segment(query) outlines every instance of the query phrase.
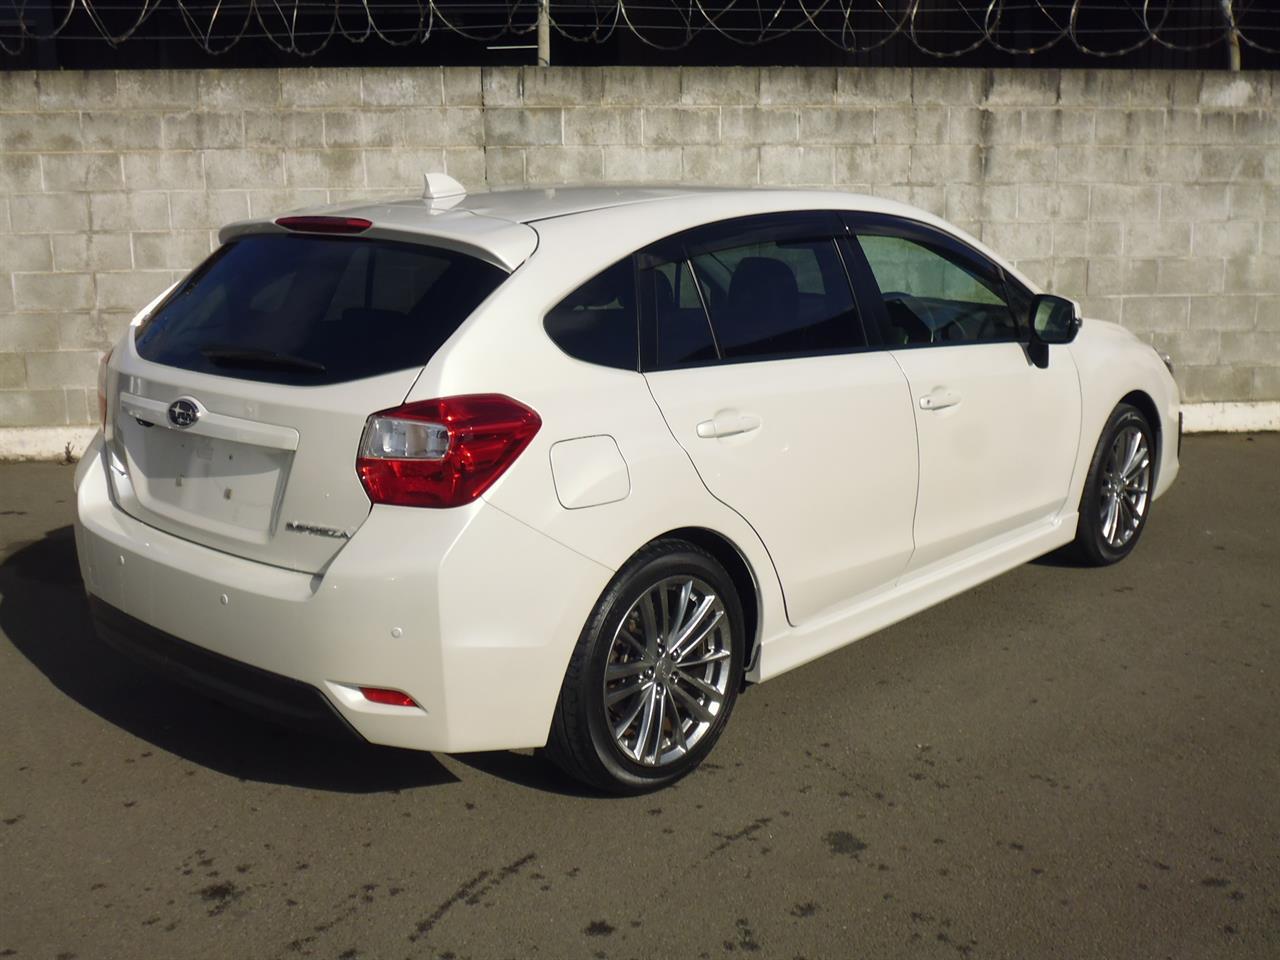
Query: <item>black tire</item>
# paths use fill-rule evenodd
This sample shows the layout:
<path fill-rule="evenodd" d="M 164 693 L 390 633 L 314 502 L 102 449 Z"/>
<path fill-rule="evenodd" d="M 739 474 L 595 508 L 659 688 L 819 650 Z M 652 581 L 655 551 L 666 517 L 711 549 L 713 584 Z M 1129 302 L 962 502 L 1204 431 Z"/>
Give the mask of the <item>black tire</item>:
<path fill-rule="evenodd" d="M 622 794 L 639 794 L 669 785 L 692 771 L 708 755 L 726 725 L 741 685 L 745 650 L 745 623 L 741 603 L 729 575 L 709 553 L 684 540 L 659 540 L 644 547 L 619 570 L 595 606 L 572 653 L 552 723 L 546 755 L 568 775 L 600 790 Z M 664 594 L 668 597 L 710 599 L 706 621 L 715 624 L 705 641 L 688 648 L 713 650 L 720 660 L 690 670 L 725 686 L 718 704 L 699 692 L 668 660 L 664 676 L 649 678 L 659 666 L 633 679 L 636 691 L 643 685 L 661 692 L 663 717 L 657 720 L 652 762 L 641 763 L 614 739 L 614 720 L 649 694 L 632 691 L 631 678 L 609 680 L 625 699 L 620 706 L 605 705 L 605 668 L 637 669 L 648 662 L 636 642 L 621 640 L 615 646 L 615 636 L 630 635 L 641 614 L 640 600 Z M 680 739 L 685 740 L 685 730 L 694 737 L 679 756 L 658 757 L 665 741 L 671 754 L 681 751 L 674 724 L 680 724 Z M 687 705 L 692 694 L 704 712 L 715 708 L 710 720 L 695 717 Z M 674 582 L 687 578 L 694 593 L 685 596 Z M 644 721 L 632 716 L 633 726 L 624 726 L 621 737 Z M 620 652 L 634 654 L 634 660 L 619 660 Z M 691 616 L 697 606 L 691 599 L 686 608 Z M 664 741 L 664 723 L 670 726 L 670 737 Z M 687 709 L 683 721 L 678 707 Z"/>
<path fill-rule="evenodd" d="M 1106 566 L 1120 561 L 1131 553 L 1139 540 L 1149 515 L 1155 477 L 1156 449 L 1153 430 L 1145 414 L 1131 404 L 1121 403 L 1116 407 L 1102 432 L 1092 458 L 1081 498 L 1076 536 L 1068 550 L 1077 561 L 1090 566 Z M 1142 478 L 1140 508 L 1133 511 L 1134 500 L 1126 494 L 1115 501 L 1124 504 L 1129 513 L 1120 513 L 1120 521 L 1127 533 L 1121 542 L 1108 533 L 1107 512 L 1108 502 L 1113 498 L 1108 488 L 1117 467 L 1112 451 L 1120 437 L 1137 430 L 1146 449 L 1145 463 L 1139 472 Z"/>

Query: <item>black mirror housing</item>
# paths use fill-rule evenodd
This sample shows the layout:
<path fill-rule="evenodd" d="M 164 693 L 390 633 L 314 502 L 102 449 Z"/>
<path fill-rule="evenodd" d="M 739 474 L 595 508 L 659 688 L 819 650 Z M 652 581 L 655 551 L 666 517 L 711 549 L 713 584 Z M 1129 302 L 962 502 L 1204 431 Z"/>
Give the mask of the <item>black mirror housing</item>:
<path fill-rule="evenodd" d="M 1049 346 L 1070 343 L 1075 337 L 1081 325 L 1081 319 L 1073 302 L 1065 298 L 1044 294 L 1033 296 L 1029 309 L 1030 338 L 1027 349 L 1029 360 L 1040 368 L 1047 368 L 1049 361 Z"/>

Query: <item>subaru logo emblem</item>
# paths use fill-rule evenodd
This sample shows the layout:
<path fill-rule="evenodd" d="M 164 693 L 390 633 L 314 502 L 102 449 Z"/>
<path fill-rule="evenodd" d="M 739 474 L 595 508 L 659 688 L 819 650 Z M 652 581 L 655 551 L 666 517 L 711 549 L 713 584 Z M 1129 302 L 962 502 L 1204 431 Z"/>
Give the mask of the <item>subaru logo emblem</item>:
<path fill-rule="evenodd" d="M 169 422 L 175 427 L 182 429 L 192 426 L 200 417 L 201 411 L 196 401 L 188 398 L 181 398 L 171 403 L 167 412 Z"/>

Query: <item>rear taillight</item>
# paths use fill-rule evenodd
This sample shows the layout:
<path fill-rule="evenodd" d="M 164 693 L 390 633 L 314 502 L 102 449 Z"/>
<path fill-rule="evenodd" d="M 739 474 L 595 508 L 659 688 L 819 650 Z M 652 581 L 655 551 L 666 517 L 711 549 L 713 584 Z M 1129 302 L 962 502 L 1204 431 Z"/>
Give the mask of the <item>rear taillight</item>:
<path fill-rule="evenodd" d="M 417 402 L 374 414 L 366 423 L 357 459 L 357 472 L 366 491 L 373 503 L 440 508 L 457 506 L 472 502 L 494 483 L 527 446 L 542 425 L 536 412 L 509 397 L 496 394 L 461 396 Z"/>
<path fill-rule="evenodd" d="M 105 432 L 107 424 L 107 411 L 108 407 L 107 396 L 108 366 L 114 349 L 108 349 L 100 359 L 97 378 L 97 395 L 99 419 L 100 425 Z"/>
<path fill-rule="evenodd" d="M 354 234 L 363 232 L 373 225 L 368 219 L 330 216 L 290 216 L 280 218 L 275 221 L 277 225 L 292 231 L 314 233 L 339 234 Z"/>

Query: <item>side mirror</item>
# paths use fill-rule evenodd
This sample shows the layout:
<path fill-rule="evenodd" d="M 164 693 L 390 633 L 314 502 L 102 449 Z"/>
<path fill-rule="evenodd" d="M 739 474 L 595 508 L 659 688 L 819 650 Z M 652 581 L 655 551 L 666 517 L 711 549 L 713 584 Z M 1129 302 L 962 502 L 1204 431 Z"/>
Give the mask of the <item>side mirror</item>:
<path fill-rule="evenodd" d="M 1043 368 L 1048 366 L 1050 345 L 1065 344 L 1073 341 L 1081 325 L 1081 320 L 1073 302 L 1065 298 L 1044 294 L 1033 297 L 1029 311 L 1031 335 L 1028 353 L 1035 366 Z"/>

